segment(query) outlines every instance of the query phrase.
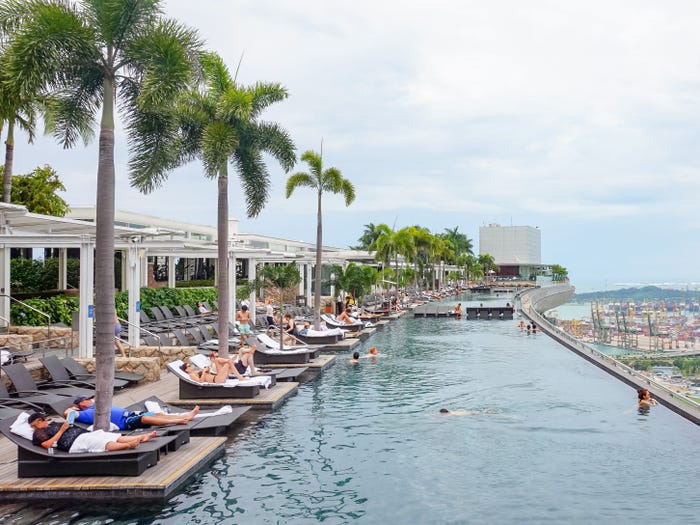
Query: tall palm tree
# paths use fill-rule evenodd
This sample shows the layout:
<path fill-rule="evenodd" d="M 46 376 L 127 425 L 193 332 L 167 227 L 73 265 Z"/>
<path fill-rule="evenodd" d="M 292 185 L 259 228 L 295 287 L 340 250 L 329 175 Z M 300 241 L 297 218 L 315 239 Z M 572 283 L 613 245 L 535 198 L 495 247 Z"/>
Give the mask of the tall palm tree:
<path fill-rule="evenodd" d="M 357 250 L 368 250 L 371 245 L 375 242 L 377 238 L 382 232 L 378 225 L 376 227 L 373 223 L 369 223 L 364 225 L 364 230 L 362 236 L 358 240 L 359 244 L 351 248 Z"/>
<path fill-rule="evenodd" d="M 0 24 L 6 44 L 3 67 L 14 91 L 22 95 L 38 92 L 47 94 L 46 111 L 47 128 L 64 147 L 71 147 L 82 137 L 86 143 L 94 137 L 92 126 L 96 124 L 101 108 L 97 178 L 95 283 L 96 347 L 96 428 L 108 428 L 114 377 L 114 291 L 115 105 L 118 99 L 126 117 L 125 126 L 131 139 L 137 121 L 129 117 L 143 107 L 153 111 L 172 100 L 180 89 L 188 83 L 193 67 L 193 51 L 200 46 L 195 32 L 163 17 L 160 0 L 6 0 L 0 6 Z"/>
<path fill-rule="evenodd" d="M 286 131 L 274 123 L 262 122 L 258 120 L 262 111 L 272 104 L 287 98 L 287 91 L 277 83 L 258 83 L 251 87 L 238 86 L 221 57 L 214 53 L 201 53 L 200 60 L 202 75 L 200 85 L 184 94 L 166 119 L 162 114 L 140 114 L 142 139 L 138 143 L 143 147 L 133 159 L 130 176 L 132 184 L 146 194 L 165 182 L 170 168 L 195 159 L 202 159 L 206 178 L 217 178 L 218 189 L 217 208 L 218 287 L 219 333 L 228 334 L 230 305 L 228 254 L 229 231 L 228 176 L 230 163 L 241 178 L 246 199 L 248 216 L 253 217 L 259 214 L 267 200 L 270 186 L 269 173 L 262 157 L 262 153 L 268 153 L 279 161 L 285 171 L 290 171 L 296 161 L 294 145 Z M 219 354 L 225 358 L 228 354 L 228 344 L 226 338 L 219 338 Z"/>
<path fill-rule="evenodd" d="M 286 186 L 286 195 L 288 199 L 297 188 L 306 187 L 316 190 L 317 194 L 317 224 L 316 247 L 316 267 L 314 283 L 314 326 L 316 330 L 320 329 L 321 294 L 322 274 L 322 194 L 328 192 L 335 194 L 341 194 L 344 198 L 347 207 L 355 200 L 355 190 L 353 184 L 342 176 L 341 171 L 333 167 L 324 170 L 321 155 L 308 149 L 301 157 L 301 161 L 308 163 L 310 172 L 298 172 L 289 177 Z"/>
<path fill-rule="evenodd" d="M 382 231 L 372 247 L 372 251 L 376 251 L 375 258 L 383 262 L 388 265 L 393 258 L 394 264 L 395 285 L 398 292 L 399 274 L 398 258 L 400 255 L 409 260 L 415 253 L 415 245 L 413 239 L 412 232 L 410 227 L 406 227 L 396 231 L 389 229 L 387 225 Z"/>
<path fill-rule="evenodd" d="M 7 70 L 4 66 L 2 57 L 0 57 L 0 133 L 3 128 L 3 124 L 7 123 L 7 137 L 5 141 L 5 155 L 3 189 L 3 202 L 10 203 L 11 199 L 14 152 L 14 146 L 15 142 L 14 135 L 15 126 L 18 126 L 28 134 L 28 142 L 32 144 L 34 137 L 35 124 L 39 95 L 35 93 L 31 93 L 26 96 L 21 96 L 7 77 Z"/>

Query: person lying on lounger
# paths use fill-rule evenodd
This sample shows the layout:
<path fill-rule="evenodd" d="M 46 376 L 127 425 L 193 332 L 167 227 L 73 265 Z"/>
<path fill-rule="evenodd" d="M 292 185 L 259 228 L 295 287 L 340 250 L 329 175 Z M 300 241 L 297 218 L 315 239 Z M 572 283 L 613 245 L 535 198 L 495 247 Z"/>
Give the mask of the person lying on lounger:
<path fill-rule="evenodd" d="M 121 430 L 132 430 L 154 426 L 164 426 L 185 424 L 193 419 L 195 415 L 199 412 L 199 406 L 195 406 L 193 410 L 184 414 L 172 415 L 162 413 L 146 412 L 139 413 L 120 407 L 112 406 L 109 420 Z M 79 396 L 74 399 L 74 404 L 63 413 L 67 419 L 70 412 L 76 411 L 75 421 L 90 425 L 94 423 L 95 406 L 94 405 L 93 397 L 83 396 Z"/>
<path fill-rule="evenodd" d="M 201 370 L 196 369 L 191 363 L 183 363 L 180 368 L 194 381 L 202 383 L 217 383 L 221 384 L 225 383 L 229 376 L 235 368 L 231 362 L 227 360 L 225 363 L 221 363 L 217 365 L 217 369 L 213 372 L 211 367 L 206 367 Z"/>
<path fill-rule="evenodd" d="M 90 431 L 72 425 L 66 421 L 61 424 L 57 422 L 49 422 L 46 415 L 36 411 L 28 417 L 27 421 L 34 431 L 32 440 L 34 444 L 47 449 L 56 448 L 65 452 L 74 453 L 117 451 L 136 448 L 142 442 L 148 441 L 157 434 L 154 432 L 137 436 L 123 436 L 117 433 L 105 432 L 101 430 Z"/>

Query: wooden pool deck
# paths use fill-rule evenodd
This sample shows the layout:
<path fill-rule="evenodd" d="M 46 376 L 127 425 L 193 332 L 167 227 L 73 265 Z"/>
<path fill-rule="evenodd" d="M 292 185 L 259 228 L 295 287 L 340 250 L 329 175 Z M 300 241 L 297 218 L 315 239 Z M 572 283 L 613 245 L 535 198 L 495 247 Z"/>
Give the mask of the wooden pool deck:
<path fill-rule="evenodd" d="M 226 439 L 222 437 L 192 437 L 189 442 L 174 452 L 162 455 L 158 463 L 137 477 L 123 476 L 105 476 L 42 478 L 18 478 L 16 461 L 17 457 L 17 447 L 7 439 L 3 438 L 0 442 L 0 501 L 5 502 L 21 500 L 93 499 L 116 500 L 157 500 L 166 499 L 191 478 L 193 474 L 205 468 L 210 462 L 224 454 L 224 450 Z"/>

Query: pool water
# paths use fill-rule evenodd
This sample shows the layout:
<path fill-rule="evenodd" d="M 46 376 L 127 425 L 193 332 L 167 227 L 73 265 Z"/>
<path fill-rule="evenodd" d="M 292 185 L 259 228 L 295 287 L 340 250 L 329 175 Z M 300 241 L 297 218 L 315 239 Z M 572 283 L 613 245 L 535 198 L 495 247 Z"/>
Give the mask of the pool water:
<path fill-rule="evenodd" d="M 635 391 L 541 334 L 528 335 L 516 327 L 517 321 L 472 321 L 443 318 L 414 318 L 408 315 L 379 331 L 359 348 L 362 355 L 375 345 L 383 356 L 350 365 L 348 354 L 339 354 L 337 364 L 313 381 L 300 386 L 299 393 L 276 411 L 265 415 L 229 440 L 227 454 L 165 504 L 124 508 L 57 507 L 39 523 L 151 523 L 252 524 L 361 523 L 365 524 L 620 523 L 652 522 L 679 523 L 695 521 L 699 502 L 697 488 L 699 428 L 659 405 L 646 414 L 638 414 Z M 466 415 L 439 415 L 441 407 L 466 411 Z"/>

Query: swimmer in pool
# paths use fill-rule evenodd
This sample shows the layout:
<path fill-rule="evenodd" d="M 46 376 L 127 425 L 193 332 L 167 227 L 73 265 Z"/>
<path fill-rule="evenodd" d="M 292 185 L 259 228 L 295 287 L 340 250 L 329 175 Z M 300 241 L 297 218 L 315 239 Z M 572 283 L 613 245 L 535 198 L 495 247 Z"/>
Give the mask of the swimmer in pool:
<path fill-rule="evenodd" d="M 460 410 L 449 410 L 445 408 L 440 408 L 439 413 L 443 415 L 458 416 L 471 415 L 478 414 L 479 411 L 459 409 Z"/>
<path fill-rule="evenodd" d="M 359 363 L 359 359 L 360 357 L 359 352 L 354 352 L 352 356 L 352 358 L 349 362 L 352 364 L 357 364 Z"/>
<path fill-rule="evenodd" d="M 658 404 L 656 400 L 650 396 L 650 392 L 646 389 L 638 389 L 638 401 L 640 408 L 647 408 L 651 406 L 654 406 Z"/>

